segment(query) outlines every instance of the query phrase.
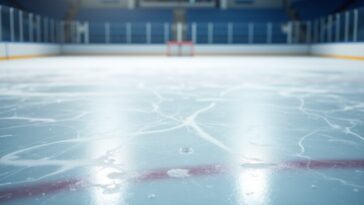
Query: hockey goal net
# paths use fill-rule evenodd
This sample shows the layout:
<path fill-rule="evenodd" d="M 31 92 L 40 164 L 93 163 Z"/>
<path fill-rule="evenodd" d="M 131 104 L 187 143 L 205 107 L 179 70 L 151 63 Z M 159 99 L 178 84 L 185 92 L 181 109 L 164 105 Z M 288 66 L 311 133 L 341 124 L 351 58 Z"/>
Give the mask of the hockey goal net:
<path fill-rule="evenodd" d="M 194 43 L 190 41 L 169 41 L 167 44 L 167 56 L 194 56 L 195 49 L 194 47 Z"/>

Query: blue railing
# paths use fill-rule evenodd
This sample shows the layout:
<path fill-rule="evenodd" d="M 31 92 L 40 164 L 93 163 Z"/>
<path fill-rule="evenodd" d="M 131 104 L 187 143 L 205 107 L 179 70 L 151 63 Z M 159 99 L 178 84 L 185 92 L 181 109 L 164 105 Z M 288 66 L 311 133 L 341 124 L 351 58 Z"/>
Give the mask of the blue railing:
<path fill-rule="evenodd" d="M 242 44 L 247 43 L 286 43 L 287 39 L 286 35 L 283 31 L 282 28 L 285 24 L 275 23 L 192 23 L 182 26 L 182 41 L 191 41 L 198 44 Z M 109 44 L 113 43 L 130 44 L 163 44 L 176 38 L 176 25 L 169 23 L 90 23 L 92 24 L 87 24 L 89 31 L 88 43 L 105 43 Z M 80 43 L 75 36 L 71 42 Z"/>

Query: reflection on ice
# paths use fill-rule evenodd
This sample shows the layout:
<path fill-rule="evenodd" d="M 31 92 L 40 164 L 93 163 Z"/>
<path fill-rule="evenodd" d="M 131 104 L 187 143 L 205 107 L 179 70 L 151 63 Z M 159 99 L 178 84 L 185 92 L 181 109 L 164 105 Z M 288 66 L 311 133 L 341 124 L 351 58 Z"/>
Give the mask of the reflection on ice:
<path fill-rule="evenodd" d="M 242 204 L 250 205 L 254 205 L 269 204 L 270 197 L 269 193 L 271 188 L 270 185 L 270 177 L 268 171 L 263 169 L 248 169 L 241 171 L 239 178 L 239 183 L 240 187 Z"/>
<path fill-rule="evenodd" d="M 127 136 L 128 130 L 128 122 L 127 113 L 121 111 L 128 106 L 125 102 L 124 104 L 119 98 L 107 97 L 94 100 L 90 109 L 93 113 L 90 118 L 88 127 L 92 128 L 91 132 L 97 133 L 108 132 L 112 132 L 114 136 L 111 138 L 104 136 L 106 138 L 96 141 L 92 141 L 88 146 L 88 156 L 94 159 L 100 159 L 102 163 L 91 168 L 90 173 L 90 183 L 95 187 L 90 190 L 93 204 L 98 205 L 108 204 L 109 205 L 116 205 L 125 202 L 128 192 L 128 182 L 126 177 L 122 174 L 126 166 L 131 167 L 133 163 L 132 159 L 130 157 L 131 144 Z"/>
<path fill-rule="evenodd" d="M 276 121 L 273 110 L 269 109 L 266 103 L 275 100 L 270 98 L 270 95 L 263 93 L 249 92 L 235 93 L 231 92 L 229 95 L 232 97 L 237 98 L 237 102 L 245 102 L 243 107 L 239 104 L 234 106 L 238 114 L 236 116 L 236 122 L 237 126 L 240 126 L 240 129 L 236 129 L 235 138 L 236 147 L 235 147 L 243 158 L 239 161 L 243 161 L 241 168 L 238 171 L 238 181 L 237 188 L 240 192 L 240 204 L 254 205 L 270 204 L 270 189 L 273 189 L 270 184 L 271 176 L 269 176 L 270 170 L 266 168 L 272 166 L 266 162 L 274 162 L 275 158 L 275 154 L 271 148 L 275 144 L 276 134 L 272 128 L 273 122 Z M 248 162 L 248 166 L 244 165 Z M 259 101 L 254 100 L 259 98 Z"/>

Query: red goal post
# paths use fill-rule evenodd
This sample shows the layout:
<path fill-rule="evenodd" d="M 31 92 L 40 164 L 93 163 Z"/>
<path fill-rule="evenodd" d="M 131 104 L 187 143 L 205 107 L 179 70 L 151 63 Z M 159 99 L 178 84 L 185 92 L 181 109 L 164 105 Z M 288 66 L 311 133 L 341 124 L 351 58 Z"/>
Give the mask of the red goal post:
<path fill-rule="evenodd" d="M 173 55 L 180 56 L 184 56 L 185 54 L 189 56 L 194 56 L 195 48 L 194 43 L 191 41 L 170 41 L 168 42 L 167 43 L 167 56 L 175 56 Z M 176 52 L 174 52 L 175 50 L 176 48 Z"/>

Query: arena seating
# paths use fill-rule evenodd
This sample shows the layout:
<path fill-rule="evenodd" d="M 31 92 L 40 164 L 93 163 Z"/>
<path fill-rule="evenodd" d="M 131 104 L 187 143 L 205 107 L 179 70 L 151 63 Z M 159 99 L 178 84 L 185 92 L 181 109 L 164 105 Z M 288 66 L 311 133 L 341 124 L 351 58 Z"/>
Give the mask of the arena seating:
<path fill-rule="evenodd" d="M 293 2 L 293 6 L 298 12 L 300 18 L 304 20 L 309 20 L 317 18 L 331 14 L 337 12 L 343 6 L 347 4 L 348 6 L 349 7 L 345 9 L 351 9 L 359 7 L 364 6 L 364 1 L 362 0 L 357 0 L 349 2 L 346 0 L 330 0 L 330 2 L 325 1 L 309 0 L 297 0 Z"/>
<path fill-rule="evenodd" d="M 105 22 L 162 22 L 171 22 L 173 19 L 173 13 L 171 9 L 137 9 L 133 10 L 125 9 L 99 9 L 85 8 L 78 11 L 77 19 L 82 21 Z"/>
<path fill-rule="evenodd" d="M 288 20 L 287 15 L 283 9 L 230 9 L 226 10 L 214 9 L 188 9 L 186 16 L 188 22 L 221 22 L 219 23 L 226 22 L 266 22 L 270 21 L 275 22 L 282 22 Z"/>
<path fill-rule="evenodd" d="M 12 7 L 16 7 L 16 6 L 12 1 L 6 0 L 0 0 L 0 5 Z"/>
<path fill-rule="evenodd" d="M 22 1 L 17 1 L 20 6 L 25 10 L 29 12 L 35 13 L 44 16 L 46 16 L 58 19 L 62 19 L 64 17 L 67 10 L 69 6 L 69 2 L 64 0 L 20 0 Z"/>

